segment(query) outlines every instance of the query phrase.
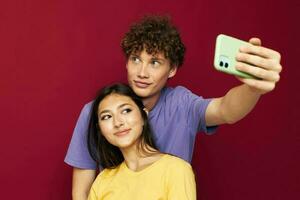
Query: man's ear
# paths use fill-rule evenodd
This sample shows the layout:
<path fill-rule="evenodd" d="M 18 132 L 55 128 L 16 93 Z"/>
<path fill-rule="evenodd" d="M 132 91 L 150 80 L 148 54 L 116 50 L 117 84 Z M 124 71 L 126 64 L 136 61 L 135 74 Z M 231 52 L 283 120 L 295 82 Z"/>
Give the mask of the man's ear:
<path fill-rule="evenodd" d="M 168 78 L 171 78 L 175 76 L 177 71 L 177 66 L 172 66 L 172 67 L 169 72 Z"/>

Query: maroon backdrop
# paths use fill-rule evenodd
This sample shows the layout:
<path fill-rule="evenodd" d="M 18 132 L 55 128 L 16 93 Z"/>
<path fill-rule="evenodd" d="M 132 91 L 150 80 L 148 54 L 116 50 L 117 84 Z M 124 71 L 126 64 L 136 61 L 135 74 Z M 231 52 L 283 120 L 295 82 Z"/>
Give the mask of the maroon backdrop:
<path fill-rule="evenodd" d="M 295 199 L 299 198 L 299 152 L 300 137 L 297 128 L 299 117 L 299 45 L 299 3 L 290 1 L 269 1 L 255 0 L 251 1 L 165 0 L 140 1 L 136 0 L 124 1 L 43 0 L 33 0 L 19 1 L 0 1 L 0 43 L 1 143 L 0 147 L 1 159 L 1 199 L 25 199 L 62 200 L 71 198 L 71 167 L 67 166 L 63 161 L 77 118 L 83 105 L 92 99 L 97 89 L 108 83 L 116 81 L 126 81 L 125 61 L 122 55 L 119 45 L 122 36 L 131 22 L 148 13 L 169 14 L 180 30 L 187 48 L 186 63 L 169 85 L 182 84 L 203 97 L 215 97 L 223 95 L 232 87 L 240 83 L 234 77 L 217 72 L 212 68 L 215 37 L 221 32 L 246 40 L 253 36 L 261 37 L 265 46 L 281 51 L 283 68 L 282 77 L 275 91 L 264 96 L 251 114 L 235 125 L 222 125 L 214 136 L 198 135 L 193 163 L 197 179 L 198 199 L 202 200 Z"/>

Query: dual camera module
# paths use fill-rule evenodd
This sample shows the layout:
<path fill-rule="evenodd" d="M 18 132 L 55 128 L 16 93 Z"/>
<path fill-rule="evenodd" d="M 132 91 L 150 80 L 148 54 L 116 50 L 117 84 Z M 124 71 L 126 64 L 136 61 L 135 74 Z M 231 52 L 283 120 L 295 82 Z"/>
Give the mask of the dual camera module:
<path fill-rule="evenodd" d="M 223 67 L 228 68 L 229 66 L 229 58 L 226 56 L 221 55 L 219 58 L 219 62 L 218 62 L 220 67 Z"/>

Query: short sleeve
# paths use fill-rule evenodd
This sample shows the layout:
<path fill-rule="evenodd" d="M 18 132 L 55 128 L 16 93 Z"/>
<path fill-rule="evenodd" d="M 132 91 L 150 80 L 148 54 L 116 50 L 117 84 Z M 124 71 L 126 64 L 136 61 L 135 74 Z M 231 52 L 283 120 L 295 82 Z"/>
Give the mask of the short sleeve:
<path fill-rule="evenodd" d="M 183 101 L 178 103 L 183 107 L 183 108 L 186 112 L 187 123 L 190 125 L 189 127 L 193 133 L 202 132 L 207 133 L 205 134 L 210 134 L 214 133 L 217 127 L 216 126 L 212 127 L 207 127 L 206 125 L 205 116 L 206 110 L 208 106 L 212 99 L 206 99 L 193 93 L 189 90 L 183 87 L 180 86 L 175 89 L 177 89 L 179 94 L 177 95 L 179 96 L 178 100 Z"/>
<path fill-rule="evenodd" d="M 98 198 L 95 191 L 93 186 L 92 186 L 89 193 L 88 198 L 88 200 L 98 200 Z"/>
<path fill-rule="evenodd" d="M 78 168 L 87 169 L 97 169 L 97 165 L 96 163 L 91 157 L 88 150 L 87 143 L 88 126 L 90 117 L 90 113 L 92 106 L 93 101 L 84 106 L 77 121 L 68 150 L 64 161 L 71 166 Z"/>

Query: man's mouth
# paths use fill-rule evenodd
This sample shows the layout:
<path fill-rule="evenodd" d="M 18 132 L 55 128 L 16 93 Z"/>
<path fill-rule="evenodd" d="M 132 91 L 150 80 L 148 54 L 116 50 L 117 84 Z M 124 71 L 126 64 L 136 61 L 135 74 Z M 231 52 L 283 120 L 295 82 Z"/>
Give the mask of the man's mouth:
<path fill-rule="evenodd" d="M 133 81 L 136 87 L 141 88 L 147 88 L 151 83 L 144 82 L 135 80 Z"/>

